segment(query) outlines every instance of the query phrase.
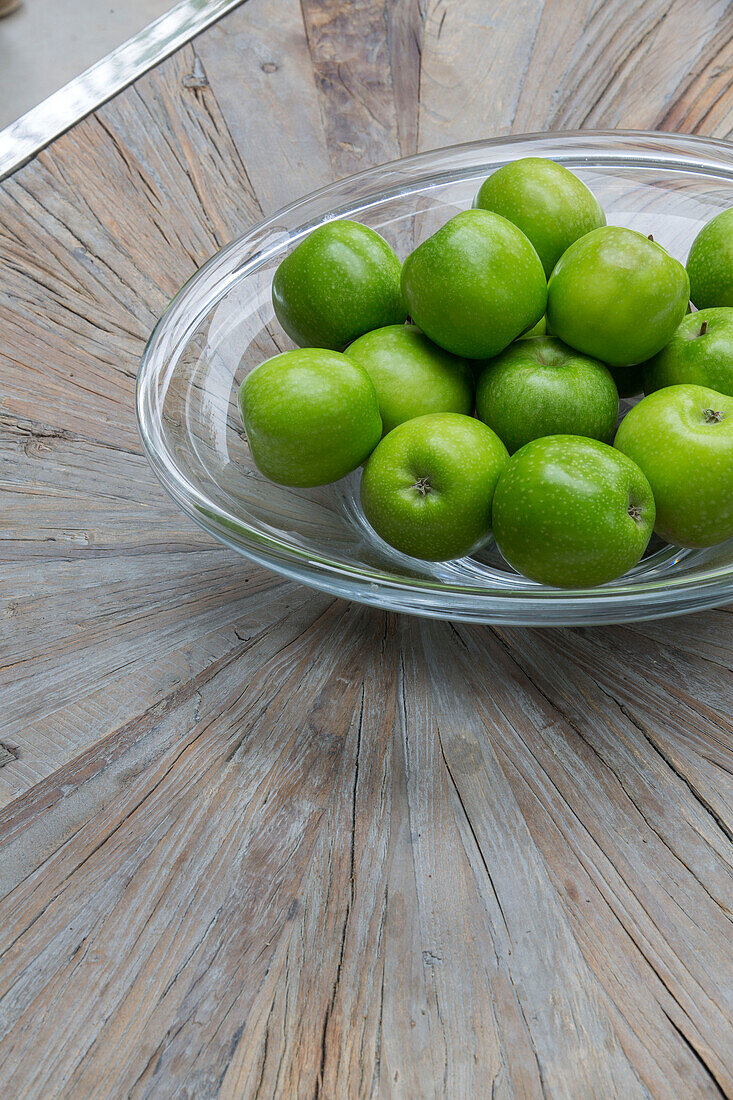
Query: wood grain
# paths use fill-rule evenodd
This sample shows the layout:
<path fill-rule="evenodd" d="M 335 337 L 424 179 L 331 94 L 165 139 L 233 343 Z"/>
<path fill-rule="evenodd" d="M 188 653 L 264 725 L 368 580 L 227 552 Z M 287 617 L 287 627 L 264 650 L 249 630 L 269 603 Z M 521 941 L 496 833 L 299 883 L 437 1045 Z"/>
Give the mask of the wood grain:
<path fill-rule="evenodd" d="M 266 214 L 331 181 L 329 152 L 323 128 L 309 51 L 298 0 L 282 0 L 276 5 L 267 0 L 248 0 L 246 5 L 197 41 L 196 50 L 206 68 L 211 89 L 219 108 L 225 112 L 230 132 L 239 149 L 246 150 L 247 168 L 263 210 Z"/>
<path fill-rule="evenodd" d="M 331 179 L 416 150 L 498 134 L 580 125 L 678 129 L 724 137 L 733 133 L 733 9 L 722 0 L 558 0 L 449 4 L 444 0 L 250 0 L 55 142 L 0 187 L 0 1093 L 9 1097 L 368 1098 L 648 1098 L 672 1100 L 733 1096 L 733 617 L 726 608 L 676 621 L 579 630 L 493 630 L 397 618 L 307 591 L 234 557 L 194 528 L 163 495 L 141 454 L 133 413 L 133 385 L 146 336 L 171 295 L 207 257 L 260 216 Z"/>

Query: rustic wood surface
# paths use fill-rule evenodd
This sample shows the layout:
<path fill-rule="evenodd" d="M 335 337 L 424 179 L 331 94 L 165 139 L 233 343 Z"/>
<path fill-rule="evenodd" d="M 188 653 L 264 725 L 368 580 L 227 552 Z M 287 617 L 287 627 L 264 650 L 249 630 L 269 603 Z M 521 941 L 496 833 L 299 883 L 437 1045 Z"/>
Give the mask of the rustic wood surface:
<path fill-rule="evenodd" d="M 296 587 L 215 545 L 168 502 L 141 454 L 132 408 L 142 344 L 169 297 L 215 249 L 278 205 L 337 176 L 413 151 L 483 136 L 571 127 L 663 128 L 724 137 L 733 134 L 733 8 L 724 0 L 251 0 L 74 128 L 0 187 L 0 1096 L 49 1098 L 192 1097 L 599 1098 L 682 1100 L 733 1095 L 733 618 L 729 610 L 622 628 L 533 631 L 429 623 L 383 614 Z"/>

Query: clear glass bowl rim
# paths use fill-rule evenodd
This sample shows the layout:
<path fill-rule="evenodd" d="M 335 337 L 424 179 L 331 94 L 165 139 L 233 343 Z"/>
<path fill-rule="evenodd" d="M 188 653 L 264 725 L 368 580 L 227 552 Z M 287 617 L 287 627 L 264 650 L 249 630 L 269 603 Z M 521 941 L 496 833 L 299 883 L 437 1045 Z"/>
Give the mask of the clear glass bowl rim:
<path fill-rule="evenodd" d="M 295 240 L 326 219 L 348 216 L 352 208 L 399 195 L 420 180 L 449 180 L 480 172 L 484 158 L 489 167 L 525 154 L 561 159 L 564 164 L 588 167 L 615 159 L 626 167 L 663 167 L 733 181 L 733 143 L 693 135 L 631 130 L 594 131 L 586 130 L 524 134 L 459 144 L 412 155 L 342 179 L 284 206 L 223 247 L 193 274 L 172 299 L 153 330 L 142 355 L 136 390 L 137 421 L 145 453 L 161 484 L 181 509 L 213 537 L 253 561 L 295 581 L 336 595 L 381 608 L 439 618 L 510 625 L 577 625 L 612 623 L 662 617 L 714 606 L 733 598 L 733 563 L 690 574 L 584 589 L 556 589 L 528 583 L 523 590 L 447 584 L 419 578 L 401 577 L 312 554 L 222 509 L 183 475 L 164 441 L 160 426 L 158 383 L 162 371 L 175 369 L 176 354 L 203 318 L 232 285 L 268 256 L 268 235 L 281 231 L 272 252 L 282 249 L 284 222 Z"/>

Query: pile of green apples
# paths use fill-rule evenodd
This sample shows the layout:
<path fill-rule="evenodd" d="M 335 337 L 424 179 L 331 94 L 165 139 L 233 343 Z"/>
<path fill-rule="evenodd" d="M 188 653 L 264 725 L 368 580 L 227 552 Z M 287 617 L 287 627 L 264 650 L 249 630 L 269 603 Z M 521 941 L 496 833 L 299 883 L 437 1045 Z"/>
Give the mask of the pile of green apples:
<path fill-rule="evenodd" d="M 733 537 L 733 209 L 724 211 L 702 229 L 684 266 L 650 235 L 609 225 L 593 193 L 568 169 L 548 159 L 526 158 L 506 164 L 484 181 L 470 209 L 458 213 L 401 261 L 387 242 L 371 228 L 350 220 L 332 220 L 306 236 L 278 266 L 271 288 L 275 314 L 297 347 L 257 365 L 240 386 L 239 405 L 252 458 L 263 475 L 286 486 L 313 486 L 335 481 L 364 465 L 359 492 L 365 516 L 377 534 L 395 549 L 416 558 L 443 561 L 474 553 L 493 535 L 507 563 L 528 578 L 554 586 L 593 586 L 621 576 L 642 558 L 652 532 L 680 547 L 706 547 Z M 644 395 L 619 423 L 619 396 Z"/>

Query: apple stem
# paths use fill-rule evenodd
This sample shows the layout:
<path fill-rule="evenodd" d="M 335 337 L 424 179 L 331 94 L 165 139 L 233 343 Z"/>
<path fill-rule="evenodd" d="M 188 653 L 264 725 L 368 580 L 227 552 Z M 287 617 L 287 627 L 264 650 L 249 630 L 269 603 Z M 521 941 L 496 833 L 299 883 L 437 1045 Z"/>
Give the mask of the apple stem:
<path fill-rule="evenodd" d="M 700 328 L 699 335 L 702 336 L 706 334 L 708 327 L 707 321 L 702 321 Z"/>
<path fill-rule="evenodd" d="M 415 482 L 411 488 L 414 489 L 423 496 L 425 496 L 431 491 L 432 487 L 427 477 L 421 477 Z"/>
<path fill-rule="evenodd" d="M 703 410 L 705 422 L 709 424 L 716 423 L 720 423 L 723 419 L 725 414 L 721 411 L 717 411 L 710 408 Z"/>
<path fill-rule="evenodd" d="M 654 238 L 653 234 L 648 234 L 648 240 L 651 240 L 649 241 L 654 242 Z"/>

